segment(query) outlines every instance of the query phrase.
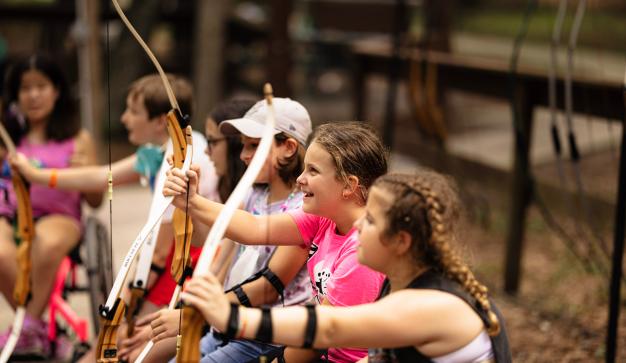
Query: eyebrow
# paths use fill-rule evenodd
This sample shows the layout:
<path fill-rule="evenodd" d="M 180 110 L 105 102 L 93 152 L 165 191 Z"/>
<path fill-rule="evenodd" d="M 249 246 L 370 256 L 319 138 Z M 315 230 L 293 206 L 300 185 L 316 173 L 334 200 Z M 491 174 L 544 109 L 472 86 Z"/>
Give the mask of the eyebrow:
<path fill-rule="evenodd" d="M 304 164 L 306 165 L 304 166 L 310 167 L 308 168 L 312 167 L 318 170 L 322 170 L 321 169 L 316 163 L 309 162 Z"/>

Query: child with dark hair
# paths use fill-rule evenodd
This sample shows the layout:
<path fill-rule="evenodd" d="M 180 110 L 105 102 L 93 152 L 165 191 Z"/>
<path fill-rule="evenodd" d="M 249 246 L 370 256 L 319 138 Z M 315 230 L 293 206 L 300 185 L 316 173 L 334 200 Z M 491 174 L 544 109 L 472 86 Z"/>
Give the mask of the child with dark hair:
<path fill-rule="evenodd" d="M 368 189 L 376 178 L 387 172 L 386 152 L 378 136 L 368 127 L 360 122 L 323 124 L 315 131 L 304 158 L 304 170 L 296 181 L 304 197 L 302 209 L 266 216 L 258 216 L 242 211 L 235 212 L 226 232 L 227 237 L 245 245 L 282 245 L 303 246 L 308 252 L 307 270 L 315 299 L 322 305 L 345 306 L 356 305 L 375 301 L 383 281 L 383 275 L 359 264 L 357 260 L 356 228 L 352 225 L 364 212 Z M 194 169 L 183 175 L 179 169 L 172 169 L 165 186 L 164 194 L 176 196 L 173 203 L 179 208 L 183 208 L 188 197 L 189 212 L 197 221 L 208 224 L 214 223 L 223 206 L 200 197 L 196 192 L 197 175 Z M 342 348 L 338 349 L 331 348 L 327 353 L 330 362 L 353 362 L 364 357 L 367 352 L 363 349 Z M 258 136 L 263 128 L 262 124 L 255 127 Z"/>
<path fill-rule="evenodd" d="M 233 99 L 219 104 L 212 110 L 205 123 L 205 134 L 207 142 L 207 148 L 206 152 L 213 162 L 217 173 L 220 177 L 218 185 L 218 192 L 222 201 L 226 201 L 232 191 L 245 171 L 246 166 L 239 157 L 243 147 L 241 139 L 238 135 L 232 135 L 226 136 L 220 132 L 219 127 L 224 121 L 241 117 L 246 112 L 254 105 L 256 101 L 243 99 Z"/>
<path fill-rule="evenodd" d="M 221 286 L 212 274 L 191 279 L 182 297 L 185 302 L 197 308 L 211 325 L 228 335 L 294 346 L 335 347 L 370 347 L 368 363 L 434 362 L 439 363 L 488 362 L 505 363 L 511 362 L 510 350 L 503 320 L 498 310 L 488 297 L 486 287 L 478 281 L 456 251 L 456 228 L 458 224 L 460 204 L 455 188 L 450 179 L 431 171 L 421 170 L 414 175 L 398 174 L 385 175 L 376 181 L 370 191 L 365 213 L 355 224 L 359 241 L 358 258 L 360 263 L 387 276 L 377 302 L 353 307 L 340 307 L 276 308 L 265 311 L 231 304 L 223 294 Z"/>
<path fill-rule="evenodd" d="M 97 163 L 94 143 L 87 131 L 83 130 L 75 113 L 74 103 L 70 96 L 66 79 L 60 67 L 49 57 L 34 55 L 13 65 L 7 76 L 4 100 L 7 108 L 0 112 L 3 116 L 2 121 L 17 148 L 27 162 L 65 170 Z M 82 193 L 75 191 L 56 190 L 53 182 L 42 185 L 31 185 L 30 196 L 35 222 L 35 240 L 32 246 L 32 297 L 26 307 L 26 314 L 21 334 L 14 352 L 17 355 L 33 355 L 47 357 L 50 352 L 46 324 L 41 318 L 48 301 L 56 275 L 50 271 L 56 271 L 62 260 L 79 242 L 82 234 L 81 217 L 81 200 L 85 199 L 92 207 L 100 206 L 102 193 L 93 191 Z M 17 273 L 17 247 L 13 231 L 17 202 L 11 183 L 4 183 L 8 198 L 0 198 L 0 276 L 0 289 L 9 303 L 14 306 L 12 295 Z M 0 347 L 5 347 L 11 328 L 0 336 Z M 61 345 L 57 351 L 62 354 L 66 347 Z"/>

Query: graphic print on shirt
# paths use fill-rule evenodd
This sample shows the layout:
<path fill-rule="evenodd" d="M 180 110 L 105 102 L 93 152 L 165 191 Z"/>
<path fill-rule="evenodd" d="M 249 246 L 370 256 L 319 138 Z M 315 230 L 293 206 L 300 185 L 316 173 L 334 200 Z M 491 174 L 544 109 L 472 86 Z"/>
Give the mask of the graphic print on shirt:
<path fill-rule="evenodd" d="M 307 261 L 311 259 L 315 254 L 317 251 L 319 247 L 314 243 L 312 243 L 309 250 L 308 254 L 308 258 Z"/>
<path fill-rule="evenodd" d="M 314 286 L 318 293 L 322 295 L 326 295 L 327 291 L 327 283 L 331 276 L 330 268 L 324 267 L 323 262 L 325 261 L 321 261 L 316 264 L 314 268 L 315 286 Z"/>

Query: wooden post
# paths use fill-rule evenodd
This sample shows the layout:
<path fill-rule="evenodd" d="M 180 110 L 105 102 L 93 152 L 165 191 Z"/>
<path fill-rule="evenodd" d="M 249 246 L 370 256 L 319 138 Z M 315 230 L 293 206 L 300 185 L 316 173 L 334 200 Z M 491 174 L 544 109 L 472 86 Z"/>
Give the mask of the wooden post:
<path fill-rule="evenodd" d="M 517 122 L 514 122 L 514 159 L 512 189 L 512 204 L 510 208 L 509 224 L 506 249 L 505 274 L 505 291 L 510 294 L 514 294 L 518 291 L 519 285 L 527 209 L 532 197 L 532 182 L 529 169 L 530 159 L 529 153 L 532 129 L 533 104 L 530 99 L 529 89 L 518 83 L 514 90 L 514 106 L 513 117 L 517 117 Z"/>
<path fill-rule="evenodd" d="M 609 314 L 607 333 L 606 351 L 605 362 L 610 363 L 615 362 L 619 332 L 619 321 L 621 293 L 621 288 L 624 248 L 626 216 L 626 119 L 625 117 L 622 126 L 622 134 L 618 182 L 617 205 L 615 210 L 614 231 L 614 241 L 612 255 L 612 262 L 610 286 L 609 297 Z M 626 79 L 625 77 L 624 88 L 624 106 L 626 110 Z"/>
<path fill-rule="evenodd" d="M 289 17 L 292 12 L 293 5 L 291 0 L 273 0 L 269 1 L 270 7 L 269 35 L 267 41 L 268 46 L 267 63 L 267 77 L 271 84 L 277 96 L 284 97 L 289 97 L 291 93 L 290 79 L 292 66 L 292 54 L 289 34 L 288 33 L 288 23 Z"/>
<path fill-rule="evenodd" d="M 99 9 L 100 3 L 96 0 L 75 1 L 77 15 L 75 36 L 77 42 L 80 102 L 80 114 L 82 126 L 90 132 L 94 139 L 97 147 L 101 141 L 102 99 L 101 60 L 100 37 Z"/>
<path fill-rule="evenodd" d="M 211 110 L 219 101 L 222 95 L 222 78 L 224 59 L 223 55 L 225 35 L 225 26 L 230 6 L 230 0 L 213 0 L 209 1 L 201 0 L 196 2 L 193 58 L 194 110 L 193 123 L 198 130 L 203 130 L 205 118 Z"/>

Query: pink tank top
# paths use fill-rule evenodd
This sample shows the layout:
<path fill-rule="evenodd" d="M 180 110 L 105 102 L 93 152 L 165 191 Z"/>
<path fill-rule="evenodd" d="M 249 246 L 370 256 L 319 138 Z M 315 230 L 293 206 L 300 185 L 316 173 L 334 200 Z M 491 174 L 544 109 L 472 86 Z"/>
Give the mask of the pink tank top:
<path fill-rule="evenodd" d="M 68 191 L 49 188 L 47 185 L 35 184 L 31 184 L 30 189 L 30 193 L 33 215 L 36 218 L 52 214 L 60 214 L 72 217 L 79 221 L 81 218 L 81 197 L 80 192 Z M 35 160 L 40 164 L 42 168 L 55 168 L 60 169 L 69 167 L 70 160 L 74 150 L 75 144 L 75 140 L 72 138 L 61 141 L 55 141 L 51 140 L 44 144 L 32 145 L 24 137 L 17 148 L 18 152 L 23 153 L 29 160 Z M 8 198 L 8 204 L 4 197 L 0 198 L 0 215 L 14 217 L 17 203 L 10 180 L 7 184 Z"/>

